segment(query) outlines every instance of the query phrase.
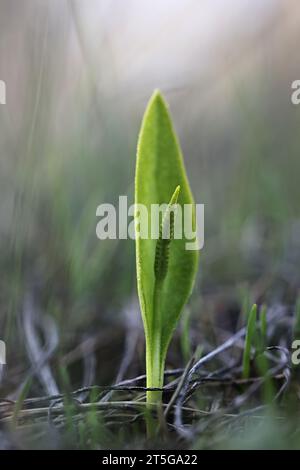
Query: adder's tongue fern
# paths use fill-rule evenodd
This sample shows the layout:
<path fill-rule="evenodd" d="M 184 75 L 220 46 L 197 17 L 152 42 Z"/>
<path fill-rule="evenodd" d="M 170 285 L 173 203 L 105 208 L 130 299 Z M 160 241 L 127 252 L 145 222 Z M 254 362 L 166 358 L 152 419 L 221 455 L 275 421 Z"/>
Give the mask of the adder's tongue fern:
<path fill-rule="evenodd" d="M 190 295 L 198 266 L 198 251 L 186 250 L 186 242 L 192 242 L 186 239 L 184 233 L 181 238 L 174 238 L 174 230 L 179 211 L 175 215 L 174 206 L 183 208 L 185 204 L 193 205 L 193 221 L 195 217 L 195 207 L 186 174 L 179 144 L 173 128 L 167 105 L 160 93 L 156 91 L 150 100 L 144 116 L 138 141 L 135 186 L 135 204 L 140 204 L 149 208 L 158 201 L 166 204 L 170 201 L 165 212 L 158 237 L 153 251 L 153 240 L 145 238 L 139 236 L 139 220 L 137 215 L 136 222 L 136 259 L 138 291 L 146 339 L 146 371 L 148 388 L 162 388 L 164 375 L 165 360 L 168 347 L 181 312 Z M 160 391 L 147 391 L 147 403 L 161 402 L 162 395 Z M 180 191 L 180 203 L 178 199 Z M 193 222 L 193 232 L 195 227 Z"/>

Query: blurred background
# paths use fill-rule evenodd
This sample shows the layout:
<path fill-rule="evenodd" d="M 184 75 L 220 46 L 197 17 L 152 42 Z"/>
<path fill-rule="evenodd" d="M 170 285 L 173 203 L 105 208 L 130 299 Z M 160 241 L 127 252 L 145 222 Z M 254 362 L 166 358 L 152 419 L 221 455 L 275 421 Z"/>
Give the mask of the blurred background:
<path fill-rule="evenodd" d="M 204 323 L 213 329 L 217 325 L 233 327 L 240 311 L 248 301 L 294 303 L 300 284 L 300 157 L 300 108 L 291 103 L 291 83 L 300 77 L 299 35 L 300 27 L 300 9 L 298 0 L 170 0 L 149 2 L 134 0 L 69 0 L 0 0 L 0 79 L 6 82 L 6 105 L 0 105 L 0 336 L 7 344 L 7 365 L 3 370 L 2 385 L 7 392 L 14 395 L 30 366 L 30 325 L 25 325 L 33 311 L 55 323 L 58 335 L 52 368 L 62 364 L 68 367 L 73 387 L 81 385 L 80 345 L 97 354 L 94 379 L 98 383 L 108 383 L 115 379 L 126 343 L 126 329 L 141 331 L 136 294 L 134 242 L 130 240 L 99 241 L 96 236 L 96 207 L 105 202 L 117 204 L 119 195 L 128 195 L 132 203 L 136 145 L 140 123 L 147 101 L 155 88 L 161 89 L 169 104 L 185 157 L 186 167 L 196 202 L 205 204 L 205 245 L 201 255 L 199 274 L 189 308 L 194 327 L 190 334 L 195 343 Z M 143 336 L 137 332 L 137 353 L 127 376 L 143 370 Z"/>

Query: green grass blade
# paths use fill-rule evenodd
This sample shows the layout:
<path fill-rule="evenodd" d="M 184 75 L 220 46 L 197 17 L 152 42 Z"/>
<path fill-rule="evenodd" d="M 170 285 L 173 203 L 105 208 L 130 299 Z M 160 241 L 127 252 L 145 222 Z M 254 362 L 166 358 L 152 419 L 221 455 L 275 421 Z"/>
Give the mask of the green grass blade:
<path fill-rule="evenodd" d="M 251 349 L 256 329 L 257 310 L 257 306 L 258 305 L 254 304 L 251 309 L 249 314 L 246 332 L 245 343 L 243 357 L 243 378 L 249 378 L 250 371 Z"/>

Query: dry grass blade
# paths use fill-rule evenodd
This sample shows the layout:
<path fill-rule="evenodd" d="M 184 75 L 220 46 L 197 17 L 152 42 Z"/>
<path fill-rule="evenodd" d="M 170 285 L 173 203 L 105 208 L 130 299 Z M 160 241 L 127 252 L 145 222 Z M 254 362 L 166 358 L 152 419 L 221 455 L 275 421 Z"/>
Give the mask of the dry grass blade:
<path fill-rule="evenodd" d="M 56 326 L 52 318 L 49 316 L 38 314 L 32 292 L 28 292 L 25 299 L 22 318 L 26 344 L 27 353 L 32 365 L 29 375 L 37 375 L 45 391 L 50 395 L 57 395 L 59 392 L 56 382 L 51 371 L 50 367 L 47 363 L 49 359 L 55 350 L 58 344 L 58 335 Z M 41 346 L 37 328 L 38 326 L 42 329 L 45 339 L 45 344 Z M 23 383 L 20 388 L 21 390 L 23 387 Z M 26 381 L 29 379 L 26 376 Z"/>

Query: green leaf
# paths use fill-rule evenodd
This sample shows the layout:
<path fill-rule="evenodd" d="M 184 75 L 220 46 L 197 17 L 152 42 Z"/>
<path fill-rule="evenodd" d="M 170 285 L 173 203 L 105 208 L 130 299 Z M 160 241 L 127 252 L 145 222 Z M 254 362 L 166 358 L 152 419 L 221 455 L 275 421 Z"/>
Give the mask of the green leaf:
<path fill-rule="evenodd" d="M 198 263 L 198 250 L 186 250 L 186 243 L 192 241 L 185 238 L 184 233 L 182 239 L 159 240 L 151 238 L 150 233 L 151 222 L 155 222 L 151 212 L 151 205 L 156 204 L 169 204 L 165 212 L 165 217 L 175 203 L 180 208 L 183 214 L 183 204 L 191 204 L 193 208 L 192 213 L 193 232 L 196 230 L 195 207 L 185 170 L 181 151 L 172 124 L 166 103 L 157 90 L 151 97 L 144 116 L 138 141 L 135 188 L 136 218 L 136 255 L 138 291 L 146 339 L 146 353 L 147 387 L 162 387 L 163 382 L 164 364 L 168 346 L 182 310 L 190 295 L 196 274 Z M 141 235 L 138 204 L 143 204 L 147 208 L 148 218 L 148 237 L 144 239 Z M 159 394 L 148 394 L 148 400 L 159 400 Z M 180 215 L 175 212 L 175 224 Z"/>
<path fill-rule="evenodd" d="M 248 317 L 248 320 L 246 332 L 245 343 L 243 357 L 243 378 L 249 378 L 250 371 L 251 349 L 253 342 L 254 337 L 256 330 L 257 309 L 257 305 L 255 303 L 252 307 Z"/>

